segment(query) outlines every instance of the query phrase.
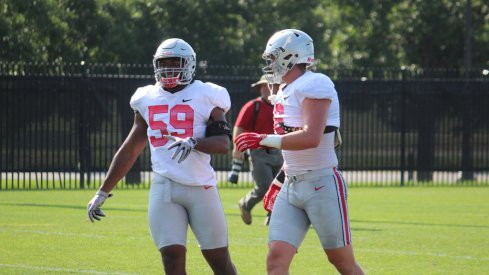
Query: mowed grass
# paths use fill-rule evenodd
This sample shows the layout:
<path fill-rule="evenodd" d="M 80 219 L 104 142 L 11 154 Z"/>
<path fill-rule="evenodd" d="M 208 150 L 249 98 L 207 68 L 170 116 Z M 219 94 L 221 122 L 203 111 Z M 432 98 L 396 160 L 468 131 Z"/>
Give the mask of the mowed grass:
<path fill-rule="evenodd" d="M 148 190 L 115 190 L 115 195 L 106 202 L 104 209 L 108 217 L 94 225 L 87 221 L 85 207 L 95 191 L 61 191 L 0 191 L 0 274 L 163 274 L 160 256 L 152 242 L 147 223 L 147 204 Z M 416 187 L 404 188 L 349 188 L 349 207 L 354 246 L 358 261 L 368 274 L 489 274 L 489 188 L 475 187 Z M 265 211 L 259 206 L 253 210 L 253 224 L 249 226 L 243 224 L 240 218 L 237 202 L 249 189 L 231 189 L 221 188 L 220 193 L 228 220 L 231 256 L 240 274 L 266 274 L 265 262 L 267 250 L 267 227 L 263 225 Z M 290 274 L 337 274 L 324 255 L 312 228 L 294 259 Z M 188 274 L 212 274 L 201 254 L 195 239 L 189 229 L 187 265 Z"/>

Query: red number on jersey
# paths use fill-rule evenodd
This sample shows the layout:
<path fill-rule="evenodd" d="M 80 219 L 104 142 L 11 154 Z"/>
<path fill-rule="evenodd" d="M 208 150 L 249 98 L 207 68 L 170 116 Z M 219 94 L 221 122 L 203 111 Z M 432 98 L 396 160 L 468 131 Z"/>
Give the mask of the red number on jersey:
<path fill-rule="evenodd" d="M 176 129 L 185 129 L 185 133 L 179 134 L 177 132 L 171 133 L 172 136 L 176 136 L 181 138 L 192 137 L 193 135 L 194 114 L 194 110 L 188 105 L 175 105 L 170 112 L 170 124 Z"/>
<path fill-rule="evenodd" d="M 154 147 L 158 147 L 163 146 L 169 141 L 162 137 L 168 134 L 182 138 L 191 137 L 193 135 L 194 110 L 188 105 L 177 105 L 170 109 L 170 114 L 168 124 L 174 128 L 178 130 L 184 130 L 184 132 L 180 134 L 178 132 L 174 132 L 168 133 L 167 124 L 162 120 L 156 120 L 155 115 L 161 114 L 168 113 L 168 105 L 157 105 L 148 107 L 149 114 L 149 127 L 153 130 L 159 130 L 161 134 L 161 137 L 151 136 L 149 138 L 151 143 Z"/>
<path fill-rule="evenodd" d="M 162 137 L 168 134 L 167 129 L 167 124 L 160 120 L 155 120 L 155 115 L 160 114 L 167 113 L 168 111 L 168 105 L 158 105 L 154 106 L 148 106 L 149 116 L 149 127 L 153 130 L 159 130 L 161 134 L 161 137 L 151 136 L 150 137 L 150 141 L 153 146 L 157 147 L 163 146 L 169 141 Z"/>
<path fill-rule="evenodd" d="M 280 127 L 279 123 L 282 123 L 283 125 L 284 119 L 282 118 L 277 118 L 275 115 L 280 115 L 284 114 L 284 108 L 282 104 L 280 103 L 276 103 L 274 107 L 274 128 L 275 133 L 280 135 L 285 134 L 285 133 L 282 127 Z"/>

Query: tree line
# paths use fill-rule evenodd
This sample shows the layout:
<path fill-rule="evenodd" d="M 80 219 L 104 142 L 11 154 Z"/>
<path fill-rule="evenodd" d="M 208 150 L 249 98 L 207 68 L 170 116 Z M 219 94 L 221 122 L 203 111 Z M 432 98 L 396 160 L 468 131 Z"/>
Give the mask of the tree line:
<path fill-rule="evenodd" d="M 447 68 L 460 69 L 469 64 L 474 68 L 489 68 L 489 2 L 482 0 L 440 0 L 434 1 L 412 0 L 251 0 L 210 0 L 206 1 L 188 0 L 175 1 L 163 0 L 40 0 L 32 1 L 3 0 L 0 4 L 0 61 L 17 62 L 74 62 L 144 64 L 150 63 L 155 49 L 162 40 L 172 37 L 179 37 L 190 43 L 196 52 L 199 60 L 207 60 L 209 64 L 255 66 L 263 63 L 261 56 L 267 40 L 275 31 L 286 28 L 296 28 L 307 32 L 314 40 L 319 68 L 378 67 L 398 68 L 402 66 L 425 68 Z"/>

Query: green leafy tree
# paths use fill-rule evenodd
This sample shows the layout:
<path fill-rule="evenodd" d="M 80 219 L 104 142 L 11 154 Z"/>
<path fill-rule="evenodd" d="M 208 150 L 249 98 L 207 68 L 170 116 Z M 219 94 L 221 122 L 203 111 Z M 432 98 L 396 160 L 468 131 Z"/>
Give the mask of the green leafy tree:
<path fill-rule="evenodd" d="M 286 28 L 299 28 L 314 38 L 319 69 L 338 67 L 391 67 L 398 68 L 403 65 L 426 68 L 437 67 L 460 69 L 463 64 L 466 1 L 458 0 L 423 1 L 419 0 L 332 0 L 328 1 L 312 0 L 250 0 L 230 1 L 222 0 L 204 1 L 184 0 L 180 1 L 160 0 L 54 0 L 32 1 L 2 0 L 0 4 L 0 60 L 35 62 L 77 62 L 82 59 L 89 62 L 110 63 L 149 63 L 158 44 L 165 38 L 179 37 L 188 41 L 196 50 L 199 60 L 208 60 L 210 64 L 259 66 L 263 63 L 260 57 L 267 40 L 275 31 Z M 471 9 L 472 15 L 472 65 L 477 68 L 488 66 L 489 46 L 489 4 L 483 0 L 473 0 Z"/>
<path fill-rule="evenodd" d="M 399 67 L 403 65 L 412 65 L 423 68 L 462 68 L 463 60 L 466 1 L 455 1 L 447 0 L 433 1 L 411 0 L 396 1 L 392 0 L 377 0 L 351 1 L 335 1 L 340 16 L 334 19 L 339 29 L 334 32 L 331 38 L 334 66 L 391 67 Z M 487 66 L 489 51 L 489 37 L 488 33 L 489 25 L 489 5 L 486 1 L 476 0 L 472 2 L 473 32 L 473 63 L 475 67 Z"/>
<path fill-rule="evenodd" d="M 58 1 L 54 0 L 38 1 L 21 1 L 5 0 L 0 5 L 0 34 L 2 45 L 0 49 L 0 56 L 2 60 L 33 62 L 54 61 L 78 61 L 88 54 L 88 49 L 97 48 L 98 38 L 96 28 L 100 19 L 98 15 L 96 1 L 92 0 L 82 1 Z"/>

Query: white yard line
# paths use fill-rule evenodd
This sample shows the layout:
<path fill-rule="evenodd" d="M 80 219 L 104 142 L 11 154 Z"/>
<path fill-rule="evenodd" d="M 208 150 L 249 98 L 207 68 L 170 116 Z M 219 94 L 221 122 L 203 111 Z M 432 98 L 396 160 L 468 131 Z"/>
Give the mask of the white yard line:
<path fill-rule="evenodd" d="M 355 248 L 355 250 L 378 253 L 389 254 L 413 255 L 427 256 L 440 257 L 444 257 L 456 259 L 474 260 L 483 261 L 489 261 L 489 258 L 483 258 L 471 256 L 450 255 L 443 253 L 428 253 L 412 251 L 392 250 L 370 249 L 359 248 Z"/>
<path fill-rule="evenodd" d="M 86 234 L 70 233 L 58 232 L 54 232 L 35 230 L 11 230 L 14 232 L 28 233 L 32 233 L 44 235 L 53 235 L 70 236 L 81 237 L 100 238 L 106 238 L 106 236 L 102 235 L 90 234 Z"/>
<path fill-rule="evenodd" d="M 57 267 L 53 267 L 35 266 L 23 264 L 4 264 L 0 263 L 0 267 L 4 267 L 18 269 L 24 269 L 36 271 L 50 271 L 61 272 L 78 273 L 99 274 L 118 274 L 122 275 L 137 274 L 137 273 L 112 272 L 102 272 L 94 270 L 71 269 L 67 268 Z"/>

